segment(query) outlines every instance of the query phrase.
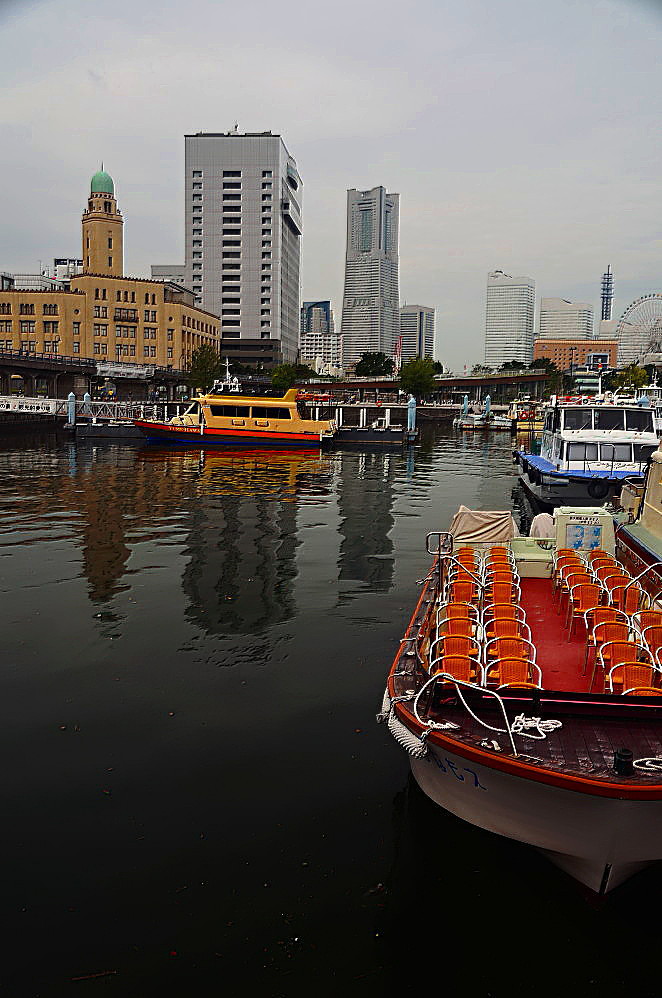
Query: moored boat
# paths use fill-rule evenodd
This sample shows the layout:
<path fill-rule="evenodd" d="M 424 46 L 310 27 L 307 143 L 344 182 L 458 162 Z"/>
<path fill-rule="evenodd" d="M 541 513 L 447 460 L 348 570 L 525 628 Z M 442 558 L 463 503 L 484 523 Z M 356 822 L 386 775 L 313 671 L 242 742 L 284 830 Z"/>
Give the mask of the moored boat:
<path fill-rule="evenodd" d="M 317 448 L 333 439 L 336 429 L 335 421 L 307 419 L 302 407 L 297 401 L 298 389 L 292 388 L 284 392 L 259 384 L 242 387 L 237 379 L 216 382 L 209 393 L 195 397 L 184 413 L 166 421 L 135 419 L 134 423 L 149 441 L 194 446 L 304 447 Z"/>
<path fill-rule="evenodd" d="M 604 894 L 647 865 L 662 858 L 662 610 L 645 578 L 633 578 L 615 556 L 614 520 L 604 508 L 559 508 L 554 515 L 552 537 L 517 537 L 510 513 L 479 513 L 461 508 L 447 533 L 428 534 L 428 551 L 436 556 L 389 674 L 380 718 L 409 753 L 413 775 L 425 793 L 444 808 L 477 826 L 536 847 L 591 890 Z"/>
<path fill-rule="evenodd" d="M 511 421 L 512 432 L 515 433 L 524 431 L 539 432 L 543 429 L 543 404 L 540 400 L 528 399 L 517 399 L 512 401 L 507 412 L 507 416 Z"/>
<path fill-rule="evenodd" d="M 624 479 L 643 479 L 650 455 L 657 448 L 658 438 L 653 423 L 653 410 L 648 406 L 639 406 L 635 402 L 615 404 L 609 401 L 596 399 L 564 401 L 553 397 L 550 405 L 545 409 L 540 454 L 529 451 L 515 451 L 514 458 L 521 467 L 520 480 L 524 488 L 540 503 L 551 506 L 566 504 L 593 504 L 618 499 Z"/>

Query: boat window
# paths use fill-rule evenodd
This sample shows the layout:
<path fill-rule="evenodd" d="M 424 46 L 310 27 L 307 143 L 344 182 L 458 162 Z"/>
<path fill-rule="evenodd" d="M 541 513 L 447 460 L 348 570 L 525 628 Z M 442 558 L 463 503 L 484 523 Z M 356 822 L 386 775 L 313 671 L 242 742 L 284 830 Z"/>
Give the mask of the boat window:
<path fill-rule="evenodd" d="M 601 444 L 601 460 L 611 462 L 631 462 L 631 444 L 616 444 L 608 443 L 606 444 Z"/>
<path fill-rule="evenodd" d="M 595 410 L 595 428 L 601 430 L 624 429 L 624 410 L 611 407 L 607 407 Z"/>
<path fill-rule="evenodd" d="M 569 443 L 567 450 L 567 461 L 597 461 L 598 457 L 598 445 L 591 443 Z"/>
<path fill-rule="evenodd" d="M 577 430 L 592 429 L 592 409 L 566 409 L 564 412 L 564 429 L 569 430 Z"/>
<path fill-rule="evenodd" d="M 653 431 L 652 410 L 643 409 L 641 410 L 626 410 L 626 429 L 636 431 Z"/>
<path fill-rule="evenodd" d="M 649 461 L 650 456 L 657 448 L 653 445 L 640 444 L 636 443 L 634 445 L 634 460 L 638 463 L 645 463 Z"/>
<path fill-rule="evenodd" d="M 252 418 L 269 419 L 290 419 L 291 415 L 289 409 L 281 407 L 270 406 L 270 407 L 252 406 Z"/>
<path fill-rule="evenodd" d="M 250 407 L 245 405 L 211 405 L 210 408 L 211 415 L 216 416 L 245 417 L 249 417 Z"/>
<path fill-rule="evenodd" d="M 553 412 L 547 412 L 545 416 L 545 420 L 544 429 L 551 432 L 553 424 Z"/>
<path fill-rule="evenodd" d="M 195 415 L 199 414 L 199 403 L 193 402 L 189 407 L 189 408 L 185 410 L 185 415 Z"/>

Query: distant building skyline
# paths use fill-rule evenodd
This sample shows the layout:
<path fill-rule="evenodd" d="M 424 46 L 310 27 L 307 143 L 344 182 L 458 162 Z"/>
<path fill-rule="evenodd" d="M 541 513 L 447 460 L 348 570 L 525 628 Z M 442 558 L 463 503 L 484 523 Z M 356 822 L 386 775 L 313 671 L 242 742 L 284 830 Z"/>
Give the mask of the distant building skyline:
<path fill-rule="evenodd" d="M 368 190 L 351 189 L 347 191 L 347 223 L 344 289 L 341 328 L 343 340 L 343 359 L 345 367 L 355 364 L 364 352 L 382 352 L 391 357 L 399 331 L 399 194 L 388 193 L 382 185 Z"/>
<path fill-rule="evenodd" d="M 313 364 L 319 359 L 326 366 L 342 367 L 342 339 L 335 331 L 335 322 L 330 300 L 304 301 L 301 310 L 301 319 L 299 349 L 299 358 L 302 363 Z"/>
<path fill-rule="evenodd" d="M 402 350 L 401 354 L 402 362 L 418 357 L 422 358 L 427 357 L 434 359 L 435 341 L 435 309 L 430 306 L 411 304 L 405 304 L 400 307 L 400 335 L 402 339 Z"/>
<path fill-rule="evenodd" d="M 531 278 L 510 276 L 499 269 L 489 273 L 487 279 L 485 341 L 485 364 L 489 367 L 500 367 L 504 362 L 514 361 L 525 364 L 530 363 L 533 357 L 535 308 L 535 281 Z"/>

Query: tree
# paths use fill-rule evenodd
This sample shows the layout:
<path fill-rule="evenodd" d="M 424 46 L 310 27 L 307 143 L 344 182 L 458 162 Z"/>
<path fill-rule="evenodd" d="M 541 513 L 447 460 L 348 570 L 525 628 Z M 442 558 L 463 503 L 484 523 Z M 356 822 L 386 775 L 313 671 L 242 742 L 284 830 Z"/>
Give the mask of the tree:
<path fill-rule="evenodd" d="M 206 344 L 196 348 L 193 352 L 188 372 L 189 380 L 192 388 L 200 389 L 205 392 L 212 386 L 214 381 L 221 376 L 221 358 L 213 346 Z"/>
<path fill-rule="evenodd" d="M 380 376 L 392 374 L 394 366 L 393 360 L 381 352 L 364 352 L 356 365 L 355 372 L 356 376 Z"/>
<path fill-rule="evenodd" d="M 433 361 L 435 374 L 444 375 L 445 371 L 443 363 L 438 361 Z"/>
<path fill-rule="evenodd" d="M 548 386 L 549 394 L 558 394 L 561 390 L 563 382 L 563 374 L 556 364 L 548 358 L 540 358 L 529 363 L 529 369 L 545 370 L 549 376 Z"/>
<path fill-rule="evenodd" d="M 503 363 L 500 368 L 501 371 L 521 370 L 527 366 L 524 363 L 512 360 Z"/>
<path fill-rule="evenodd" d="M 603 380 L 603 389 L 611 390 L 613 391 L 620 388 L 630 388 L 637 389 L 642 387 L 648 383 L 648 376 L 646 370 L 635 363 L 632 363 L 621 370 L 607 375 Z"/>
<path fill-rule="evenodd" d="M 293 386 L 297 380 L 297 365 L 287 363 L 275 366 L 271 373 L 272 385 L 277 388 L 281 389 L 285 391 Z"/>
<path fill-rule="evenodd" d="M 429 357 L 423 358 L 415 357 L 403 364 L 400 373 L 400 385 L 403 390 L 409 392 L 418 398 L 428 395 L 435 391 L 436 387 L 434 363 Z"/>

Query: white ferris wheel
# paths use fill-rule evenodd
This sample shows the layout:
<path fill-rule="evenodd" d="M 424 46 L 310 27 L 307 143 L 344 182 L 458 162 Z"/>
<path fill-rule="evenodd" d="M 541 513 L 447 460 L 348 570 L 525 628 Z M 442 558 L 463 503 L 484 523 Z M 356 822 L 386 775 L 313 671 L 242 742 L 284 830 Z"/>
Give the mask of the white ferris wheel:
<path fill-rule="evenodd" d="M 632 302 L 625 310 L 618 321 L 616 328 L 616 337 L 618 341 L 618 364 L 621 366 L 633 363 L 648 353 L 659 353 L 662 349 L 662 292 L 646 294 Z"/>

